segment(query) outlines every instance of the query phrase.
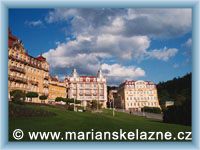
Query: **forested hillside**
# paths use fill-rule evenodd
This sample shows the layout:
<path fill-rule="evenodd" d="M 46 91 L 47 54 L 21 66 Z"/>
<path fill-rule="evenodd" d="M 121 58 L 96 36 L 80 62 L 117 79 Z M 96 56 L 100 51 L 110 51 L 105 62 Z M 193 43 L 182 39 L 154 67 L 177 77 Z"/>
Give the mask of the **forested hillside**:
<path fill-rule="evenodd" d="M 176 78 L 175 78 L 166 82 L 161 82 L 157 85 L 159 101 L 162 106 L 165 102 L 166 101 L 174 101 L 175 103 L 175 105 L 182 105 L 184 101 L 189 100 L 191 100 L 191 78 L 192 74 L 190 73 L 189 73 L 182 77 Z"/>
<path fill-rule="evenodd" d="M 191 90 L 192 84 L 192 74 L 190 73 L 182 77 L 176 78 L 175 78 L 172 80 L 166 82 L 162 82 L 157 85 L 159 101 L 161 106 L 163 110 L 164 116 L 163 118 L 164 122 L 173 123 L 175 123 L 187 125 L 191 125 L 191 113 L 192 93 L 192 88 Z M 165 108 L 164 104 L 165 102 L 166 101 L 174 101 L 174 106 L 172 106 Z"/>

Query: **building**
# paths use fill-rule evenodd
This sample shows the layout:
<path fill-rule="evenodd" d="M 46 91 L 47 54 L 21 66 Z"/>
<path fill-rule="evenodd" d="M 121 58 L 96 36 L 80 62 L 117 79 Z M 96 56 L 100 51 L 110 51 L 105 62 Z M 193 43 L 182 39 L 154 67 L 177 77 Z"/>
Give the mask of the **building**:
<path fill-rule="evenodd" d="M 102 72 L 101 70 L 98 71 L 97 76 L 79 76 L 76 70 L 77 69 L 74 69 L 70 77 L 67 77 L 65 81 L 68 86 L 68 98 L 73 98 L 81 101 L 82 106 L 86 106 L 87 104 L 93 100 L 97 100 L 104 108 L 106 107 L 107 95 L 107 90 L 106 79 L 107 78 L 103 77 Z"/>
<path fill-rule="evenodd" d="M 16 36 L 12 35 L 11 31 L 9 31 L 8 44 L 8 91 L 10 94 L 10 91 L 18 89 L 23 91 L 26 92 L 36 92 L 40 95 L 48 95 L 49 89 L 47 85 L 48 85 L 49 75 L 49 65 L 44 57 L 40 55 L 40 56 L 36 57 L 36 58 L 29 55 L 26 51 L 23 45 L 23 44 Z M 32 100 L 35 102 L 42 102 L 37 98 Z"/>
<path fill-rule="evenodd" d="M 131 111 L 141 111 L 141 108 L 146 107 L 144 106 L 151 107 L 158 107 L 160 108 L 158 100 L 157 91 L 156 85 L 153 82 L 149 81 L 145 81 L 139 80 L 137 81 L 126 81 L 119 86 L 118 93 L 118 101 L 122 102 L 120 103 L 119 103 L 123 109 Z"/>
<path fill-rule="evenodd" d="M 49 86 L 49 97 L 48 95 L 49 101 L 53 101 L 58 97 L 66 98 L 67 97 L 66 86 L 65 82 L 63 81 L 59 81 L 58 77 L 57 76 L 55 77 L 50 77 Z"/>
<path fill-rule="evenodd" d="M 174 101 L 165 101 L 165 107 L 172 106 L 174 105 Z"/>

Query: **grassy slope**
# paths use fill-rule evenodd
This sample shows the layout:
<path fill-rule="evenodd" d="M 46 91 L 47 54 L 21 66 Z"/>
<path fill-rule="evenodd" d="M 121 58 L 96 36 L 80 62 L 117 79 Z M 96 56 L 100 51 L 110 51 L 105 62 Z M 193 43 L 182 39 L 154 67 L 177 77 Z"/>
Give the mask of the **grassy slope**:
<path fill-rule="evenodd" d="M 119 129 L 123 129 L 126 131 L 133 131 L 137 129 L 145 131 L 169 131 L 173 133 L 177 133 L 179 131 L 191 131 L 191 127 L 187 126 L 178 125 L 172 124 L 168 124 L 144 118 L 144 117 L 133 116 L 128 114 L 117 112 L 115 117 L 112 116 L 112 112 L 108 110 L 104 110 L 104 112 L 99 114 L 93 114 L 89 112 L 83 112 L 85 113 L 77 112 L 73 112 L 47 106 L 37 106 L 25 105 L 25 107 L 37 108 L 39 107 L 46 110 L 54 112 L 58 115 L 50 117 L 39 117 L 13 118 L 9 120 L 10 134 L 10 138 L 13 130 L 19 128 L 26 132 L 31 131 L 59 131 L 63 132 L 68 131 L 90 131 L 93 129 L 103 131 L 118 131 Z"/>

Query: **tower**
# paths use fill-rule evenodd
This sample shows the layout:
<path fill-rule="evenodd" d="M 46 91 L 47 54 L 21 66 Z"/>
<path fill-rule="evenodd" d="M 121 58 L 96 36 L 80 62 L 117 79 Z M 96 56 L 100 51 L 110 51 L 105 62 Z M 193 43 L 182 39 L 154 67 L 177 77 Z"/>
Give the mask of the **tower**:
<path fill-rule="evenodd" d="M 78 74 L 75 68 L 74 68 L 72 72 L 72 77 L 74 77 L 74 78 L 78 77 Z"/>

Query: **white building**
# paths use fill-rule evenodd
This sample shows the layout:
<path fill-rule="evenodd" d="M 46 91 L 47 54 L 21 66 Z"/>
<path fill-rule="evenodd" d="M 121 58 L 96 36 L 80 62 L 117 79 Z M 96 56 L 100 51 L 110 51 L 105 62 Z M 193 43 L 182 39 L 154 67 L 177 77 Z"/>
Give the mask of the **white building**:
<path fill-rule="evenodd" d="M 141 111 L 141 108 L 146 107 L 144 106 L 151 107 L 160 107 L 158 99 L 157 90 L 156 86 L 153 82 L 149 81 L 145 81 L 140 80 L 136 81 L 126 81 L 120 85 L 118 91 L 119 101 L 121 101 L 120 105 L 121 105 L 122 108 L 126 110 Z"/>
<path fill-rule="evenodd" d="M 68 91 L 68 98 L 73 98 L 81 101 L 83 106 L 86 106 L 88 102 L 90 102 L 93 100 L 97 100 L 104 108 L 106 107 L 107 95 L 107 91 L 106 78 L 102 75 L 102 71 L 100 70 L 98 71 L 97 76 L 79 76 L 76 70 L 77 69 L 74 69 L 70 77 L 67 77 L 65 80 L 68 88 L 67 93 Z"/>

